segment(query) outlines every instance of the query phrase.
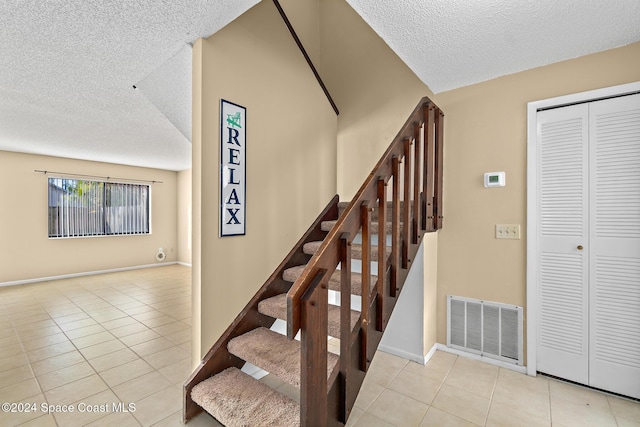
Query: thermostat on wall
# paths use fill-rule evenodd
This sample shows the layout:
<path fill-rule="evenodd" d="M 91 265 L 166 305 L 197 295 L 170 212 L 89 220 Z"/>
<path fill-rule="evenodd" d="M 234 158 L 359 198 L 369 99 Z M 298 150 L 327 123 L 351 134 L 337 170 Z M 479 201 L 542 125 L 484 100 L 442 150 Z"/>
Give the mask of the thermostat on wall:
<path fill-rule="evenodd" d="M 490 172 L 484 174 L 484 187 L 505 187 L 505 172 Z"/>

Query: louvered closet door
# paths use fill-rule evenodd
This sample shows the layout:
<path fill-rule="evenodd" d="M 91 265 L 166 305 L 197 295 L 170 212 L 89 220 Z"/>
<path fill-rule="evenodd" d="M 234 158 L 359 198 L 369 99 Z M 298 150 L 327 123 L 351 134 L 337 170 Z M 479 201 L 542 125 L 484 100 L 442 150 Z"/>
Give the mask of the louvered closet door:
<path fill-rule="evenodd" d="M 588 236 L 588 106 L 583 104 L 574 106 L 539 112 L 537 118 L 537 132 L 538 168 L 537 172 L 539 229 L 538 234 L 538 253 L 539 273 L 538 286 L 539 318 L 537 342 L 537 370 L 585 384 L 588 380 L 588 267 L 587 256 L 589 249 L 586 240 Z"/>
<path fill-rule="evenodd" d="M 591 215 L 589 259 L 590 267 L 590 376 L 589 385 L 640 399 L 640 94 L 595 102 L 589 104 L 590 166 L 590 211 Z"/>

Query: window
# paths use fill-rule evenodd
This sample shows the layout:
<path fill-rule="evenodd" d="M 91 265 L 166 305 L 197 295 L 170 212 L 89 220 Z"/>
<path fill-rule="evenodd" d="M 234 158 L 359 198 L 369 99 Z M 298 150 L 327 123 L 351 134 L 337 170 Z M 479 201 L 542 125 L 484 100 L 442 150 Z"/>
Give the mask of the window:
<path fill-rule="evenodd" d="M 49 213 L 48 232 L 50 238 L 58 238 L 92 236 L 150 234 L 149 207 L 150 185 L 129 184 L 58 178 L 48 178 L 48 199 Z"/>

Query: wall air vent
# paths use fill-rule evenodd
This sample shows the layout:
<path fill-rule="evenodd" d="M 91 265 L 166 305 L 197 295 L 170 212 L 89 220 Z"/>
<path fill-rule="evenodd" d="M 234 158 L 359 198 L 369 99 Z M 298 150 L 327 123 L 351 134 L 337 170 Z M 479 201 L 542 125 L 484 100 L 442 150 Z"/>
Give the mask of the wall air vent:
<path fill-rule="evenodd" d="M 523 307 L 454 296 L 448 296 L 447 311 L 447 346 L 453 348 L 514 364 L 523 366 L 523 343 L 522 339 L 523 321 Z"/>

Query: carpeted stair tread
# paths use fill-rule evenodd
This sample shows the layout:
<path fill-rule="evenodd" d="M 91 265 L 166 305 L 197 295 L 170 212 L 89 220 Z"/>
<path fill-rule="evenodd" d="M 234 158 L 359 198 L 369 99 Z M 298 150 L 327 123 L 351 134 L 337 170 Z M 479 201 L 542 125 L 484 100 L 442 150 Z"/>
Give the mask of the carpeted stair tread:
<path fill-rule="evenodd" d="M 283 273 L 283 278 L 285 281 L 294 282 L 300 277 L 306 265 L 301 265 L 299 266 L 293 267 L 286 269 Z M 352 295 L 361 296 L 362 282 L 362 276 L 360 273 L 352 272 L 351 277 L 351 285 Z M 340 292 L 341 284 L 341 270 L 336 270 L 331 276 L 329 282 L 329 289 L 335 291 Z M 377 276 L 371 276 L 371 288 L 373 288 L 377 281 Z"/>
<path fill-rule="evenodd" d="M 337 220 L 333 220 L 329 221 L 323 221 L 321 224 L 321 230 L 327 232 L 331 231 L 337 222 Z M 379 230 L 379 223 L 375 221 L 371 221 L 371 234 L 378 234 Z M 392 229 L 392 222 L 387 222 L 386 227 L 386 233 L 391 233 Z M 403 223 L 400 223 L 400 232 L 403 228 Z"/>
<path fill-rule="evenodd" d="M 300 426 L 300 407 L 298 403 L 237 369 L 232 367 L 194 386 L 191 392 L 191 398 L 199 405 L 224 425 L 228 427 L 261 426 Z"/>
<path fill-rule="evenodd" d="M 296 340 L 290 340 L 285 336 L 263 327 L 258 327 L 229 341 L 228 346 L 229 352 L 246 361 L 273 374 L 282 380 L 297 387 L 300 383 L 300 342 Z M 329 377 L 339 358 L 334 353 L 328 353 L 327 362 L 327 376 Z"/>
<path fill-rule="evenodd" d="M 322 241 L 315 241 L 307 243 L 303 246 L 303 250 L 305 254 L 312 255 L 321 247 Z M 361 244 L 352 243 L 351 248 L 351 254 L 353 259 L 362 259 L 362 255 L 363 253 Z M 378 261 L 378 245 L 371 245 L 371 261 Z M 386 251 L 388 257 L 391 253 L 391 248 L 387 247 Z"/>
<path fill-rule="evenodd" d="M 258 311 L 263 314 L 287 321 L 287 311 L 286 294 L 281 294 L 276 296 L 260 301 L 258 307 Z M 340 306 L 329 305 L 328 310 L 328 335 L 333 337 L 340 338 Z M 360 312 L 351 309 L 351 328 L 353 329 L 360 316 Z"/>

